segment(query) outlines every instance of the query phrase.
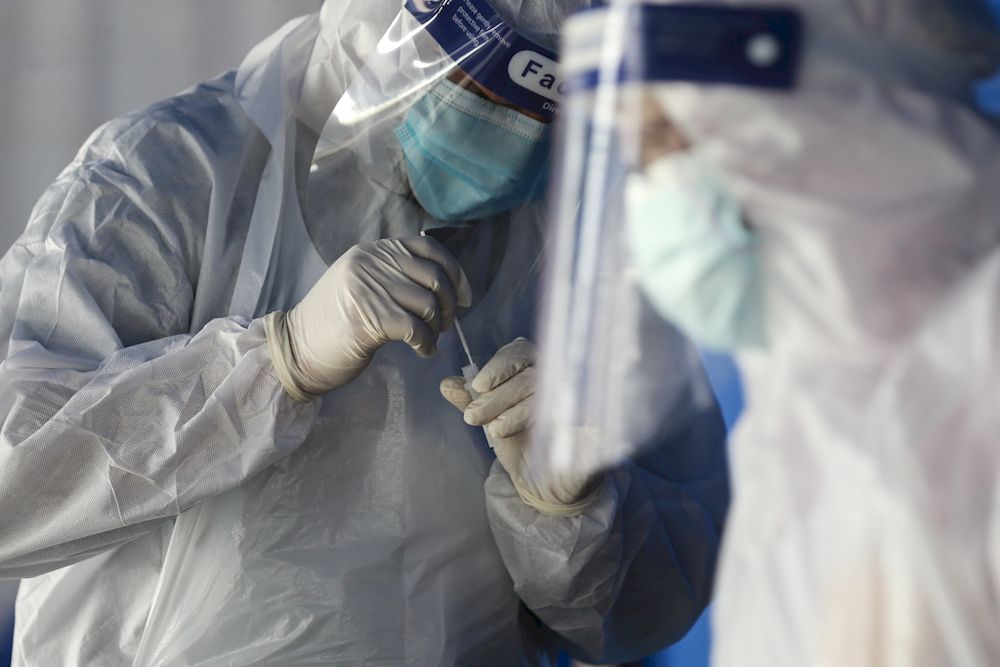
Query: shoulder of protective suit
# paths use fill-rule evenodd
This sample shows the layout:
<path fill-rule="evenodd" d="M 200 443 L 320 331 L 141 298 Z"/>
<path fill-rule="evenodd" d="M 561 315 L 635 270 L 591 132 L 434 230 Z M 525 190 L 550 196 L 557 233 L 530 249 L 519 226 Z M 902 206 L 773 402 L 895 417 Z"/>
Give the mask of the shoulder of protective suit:
<path fill-rule="evenodd" d="M 174 96 L 111 120 L 100 127 L 89 137 L 67 169 L 73 169 L 111 160 L 125 167 L 157 163 L 159 151 L 165 149 L 209 152 L 215 146 L 225 146 L 234 142 L 240 143 L 253 124 L 241 107 L 234 91 L 235 71 L 230 71 L 216 78 L 197 85 Z"/>
<path fill-rule="evenodd" d="M 34 257 L 55 247 L 88 255 L 108 247 L 112 239 L 145 237 L 161 239 L 160 244 L 174 249 L 182 262 L 195 269 L 208 220 L 213 191 L 222 182 L 233 188 L 250 161 L 262 165 L 266 157 L 266 142 L 242 108 L 234 91 L 235 72 L 229 72 L 170 98 L 105 123 L 92 134 L 69 165 L 44 192 L 32 212 L 27 227 L 10 252 L 0 272 L 5 274 Z"/>

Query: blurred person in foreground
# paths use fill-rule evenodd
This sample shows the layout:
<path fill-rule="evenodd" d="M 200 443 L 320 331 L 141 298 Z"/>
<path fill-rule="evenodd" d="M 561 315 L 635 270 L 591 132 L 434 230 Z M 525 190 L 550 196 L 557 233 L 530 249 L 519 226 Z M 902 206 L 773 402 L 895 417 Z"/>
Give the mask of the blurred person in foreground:
<path fill-rule="evenodd" d="M 997 37 L 985 3 L 929 0 L 817 0 L 781 3 L 802 20 L 801 62 L 791 90 L 771 90 L 725 81 L 668 80 L 646 83 L 642 164 L 630 178 L 624 203 L 639 282 L 660 313 L 702 344 L 735 352 L 745 381 L 748 403 L 732 444 L 734 497 L 719 574 L 714 663 L 722 665 L 986 665 L 1000 662 L 998 462 L 998 282 L 1000 255 L 1000 141 L 996 122 L 975 108 L 972 86 L 1000 63 Z M 725 11 L 749 13 L 775 6 L 750 0 L 725 4 Z M 695 2 L 678 13 L 718 9 L 717 3 Z"/>

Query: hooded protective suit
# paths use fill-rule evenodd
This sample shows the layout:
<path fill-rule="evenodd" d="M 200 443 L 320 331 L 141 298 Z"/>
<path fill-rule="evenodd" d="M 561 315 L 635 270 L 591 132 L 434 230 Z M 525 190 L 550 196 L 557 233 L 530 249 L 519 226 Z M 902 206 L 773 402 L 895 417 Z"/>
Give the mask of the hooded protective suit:
<path fill-rule="evenodd" d="M 747 409 L 733 442 L 734 499 L 718 583 L 716 665 L 987 665 L 1000 660 L 997 558 L 996 339 L 996 251 L 1000 237 L 1000 140 L 996 126 L 973 109 L 970 84 L 998 64 L 991 19 L 979 2 L 805 0 L 783 3 L 801 11 L 807 30 L 796 89 L 781 93 L 727 85 L 653 84 L 648 90 L 690 144 L 692 153 L 714 167 L 754 232 L 762 289 L 766 343 L 763 350 L 738 354 L 747 389 Z M 728 3 L 737 7 L 769 4 L 749 1 Z"/>
<path fill-rule="evenodd" d="M 292 22 L 255 48 L 239 70 L 100 128 L 40 200 L 24 234 L 0 264 L 2 438 L 0 448 L 0 577 L 25 577 L 18 600 L 15 663 L 25 665 L 413 664 L 543 664 L 560 645 L 578 656 L 627 658 L 649 652 L 682 635 L 707 602 L 727 490 L 721 421 L 712 409 L 673 424 L 662 445 L 643 460 L 610 472 L 607 490 L 584 514 L 572 518 L 543 516 L 523 503 L 483 440 L 437 392 L 438 381 L 463 365 L 455 334 L 443 334 L 434 359 L 419 359 L 402 343 L 384 346 L 359 378 L 312 403 L 296 403 L 283 391 L 269 359 L 261 316 L 295 305 L 334 259 L 357 242 L 416 234 L 427 217 L 393 178 L 349 151 L 310 173 L 310 156 L 322 123 L 397 11 L 397 1 L 329 1 L 320 14 Z M 466 269 L 478 298 L 462 321 L 475 353 L 483 359 L 531 329 L 543 210 L 534 203 L 477 223 L 450 247 Z"/>

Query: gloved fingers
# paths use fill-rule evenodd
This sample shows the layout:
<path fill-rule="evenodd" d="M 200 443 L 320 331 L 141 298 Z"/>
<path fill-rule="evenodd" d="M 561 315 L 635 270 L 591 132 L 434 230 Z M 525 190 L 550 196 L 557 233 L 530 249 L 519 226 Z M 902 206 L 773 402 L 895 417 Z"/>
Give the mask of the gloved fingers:
<path fill-rule="evenodd" d="M 440 243 L 429 237 L 418 237 L 420 238 L 398 239 L 399 243 L 413 255 L 430 261 L 443 268 L 456 292 L 458 305 L 462 307 L 469 307 L 472 303 L 472 291 L 471 286 L 463 270 L 457 261 Z"/>
<path fill-rule="evenodd" d="M 487 425 L 509 409 L 533 395 L 535 382 L 535 368 L 528 366 L 502 384 L 490 391 L 482 394 L 471 403 L 465 410 L 465 420 L 468 424 L 479 426 Z"/>
<path fill-rule="evenodd" d="M 519 338 L 501 348 L 493 357 L 480 371 L 472 382 L 472 389 L 481 394 L 486 394 L 527 368 L 534 365 L 537 355 L 536 344 L 524 338 Z"/>
<path fill-rule="evenodd" d="M 440 265 L 419 257 L 401 256 L 396 259 L 400 269 L 413 285 L 417 286 L 435 298 L 438 305 L 437 310 L 440 315 L 440 326 L 438 331 L 446 331 L 453 323 L 456 311 L 457 298 L 453 284 L 445 271 Z"/>
<path fill-rule="evenodd" d="M 511 478 L 517 488 L 529 482 L 523 477 L 526 471 L 525 458 L 526 437 L 513 437 L 511 438 L 491 438 L 497 459 Z"/>
<path fill-rule="evenodd" d="M 442 308 L 438 298 L 434 293 L 423 287 L 412 283 L 402 283 L 391 287 L 389 292 L 390 296 L 399 307 L 422 320 L 430 330 L 431 334 L 436 338 L 443 329 L 443 321 Z"/>
<path fill-rule="evenodd" d="M 486 429 L 491 438 L 509 438 L 529 430 L 533 424 L 533 397 L 528 397 L 508 409 L 487 424 Z"/>
<path fill-rule="evenodd" d="M 411 346 L 420 357 L 432 357 L 436 351 L 436 342 L 437 338 L 423 320 L 393 304 L 393 308 L 397 311 L 386 318 L 383 324 L 383 332 L 389 341 L 401 341 Z"/>
<path fill-rule="evenodd" d="M 465 382 L 462 377 L 452 376 L 444 378 L 441 382 L 439 388 L 442 396 L 460 411 L 464 411 L 472 399 L 465 386 Z"/>

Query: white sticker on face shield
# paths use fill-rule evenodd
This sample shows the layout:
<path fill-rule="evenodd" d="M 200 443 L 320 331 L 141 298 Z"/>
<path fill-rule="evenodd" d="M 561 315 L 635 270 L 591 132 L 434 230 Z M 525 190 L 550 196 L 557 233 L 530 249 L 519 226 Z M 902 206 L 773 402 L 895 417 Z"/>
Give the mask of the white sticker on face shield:
<path fill-rule="evenodd" d="M 748 41 L 746 49 L 747 58 L 749 62 L 758 67 L 769 67 L 778 61 L 781 56 L 782 45 L 772 34 L 763 33 L 752 38 Z"/>
<path fill-rule="evenodd" d="M 563 95 L 562 82 L 558 77 L 558 62 L 534 51 L 525 50 L 514 55 L 508 65 L 508 74 L 513 82 L 537 94 L 555 102 L 559 101 Z"/>

